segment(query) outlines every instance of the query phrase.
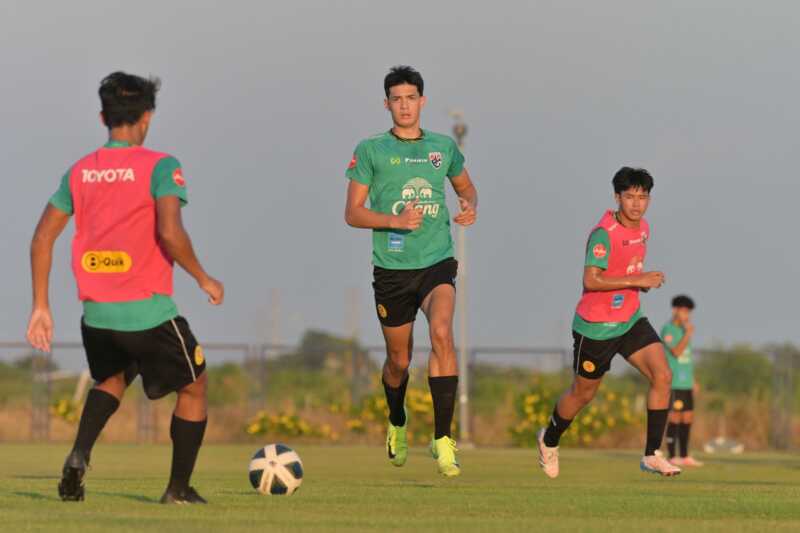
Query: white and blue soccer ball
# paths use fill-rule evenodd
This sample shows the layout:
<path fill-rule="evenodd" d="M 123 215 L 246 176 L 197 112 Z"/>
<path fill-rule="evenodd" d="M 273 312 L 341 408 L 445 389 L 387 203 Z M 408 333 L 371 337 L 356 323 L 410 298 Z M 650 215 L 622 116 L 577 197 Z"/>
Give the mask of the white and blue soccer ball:
<path fill-rule="evenodd" d="M 291 495 L 299 488 L 303 479 L 303 468 L 301 460 L 297 453 L 287 446 L 282 444 L 270 444 L 258 450 L 252 458 L 249 467 L 249 478 L 253 487 L 262 494 L 271 495 Z"/>

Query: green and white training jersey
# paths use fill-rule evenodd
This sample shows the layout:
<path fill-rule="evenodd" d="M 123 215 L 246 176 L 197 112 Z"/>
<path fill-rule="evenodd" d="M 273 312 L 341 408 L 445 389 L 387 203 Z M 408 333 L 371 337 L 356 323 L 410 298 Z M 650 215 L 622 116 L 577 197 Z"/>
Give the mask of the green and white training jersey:
<path fill-rule="evenodd" d="M 460 175 L 464 167 L 464 158 L 453 139 L 447 136 L 424 130 L 419 140 L 401 140 L 388 131 L 359 142 L 346 173 L 347 178 L 368 186 L 370 209 L 376 212 L 399 215 L 407 203 L 417 200 L 419 209 L 423 214 L 423 224 L 415 231 L 380 229 L 373 230 L 373 264 L 386 269 L 405 270 L 426 268 L 454 255 L 453 242 L 450 229 L 450 216 L 445 201 L 445 179 Z"/>

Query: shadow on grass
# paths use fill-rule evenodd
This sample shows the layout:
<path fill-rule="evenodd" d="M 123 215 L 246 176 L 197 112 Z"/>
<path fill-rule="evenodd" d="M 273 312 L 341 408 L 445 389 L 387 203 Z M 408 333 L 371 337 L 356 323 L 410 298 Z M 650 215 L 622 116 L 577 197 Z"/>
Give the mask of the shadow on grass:
<path fill-rule="evenodd" d="M 61 480 L 60 476 L 48 475 L 15 475 L 10 477 L 13 479 L 28 480 L 48 480 L 46 479 L 55 480 Z"/>
<path fill-rule="evenodd" d="M 33 492 L 21 491 L 16 491 L 11 493 L 15 495 L 37 501 L 60 501 L 60 499 L 55 496 L 51 496 Z"/>
<path fill-rule="evenodd" d="M 146 503 L 150 504 L 155 503 L 159 503 L 159 499 L 145 496 L 140 494 L 134 494 L 119 492 L 111 492 L 91 491 L 95 494 L 103 496 L 113 497 L 126 499 L 137 502 L 142 503 Z"/>

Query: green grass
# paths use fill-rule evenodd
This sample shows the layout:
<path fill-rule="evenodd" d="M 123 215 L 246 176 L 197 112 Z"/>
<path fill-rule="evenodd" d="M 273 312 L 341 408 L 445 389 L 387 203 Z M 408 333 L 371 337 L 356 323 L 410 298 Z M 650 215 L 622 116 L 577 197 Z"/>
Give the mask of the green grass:
<path fill-rule="evenodd" d="M 707 531 L 800 531 L 800 457 L 780 454 L 747 454 L 737 457 L 706 458 L 709 464 L 670 480 L 640 473 L 636 451 L 570 450 L 562 451 L 562 476 L 550 481 L 538 469 L 533 451 L 488 449 L 461 452 L 462 477 L 448 480 L 437 477 L 434 462 L 420 449 L 413 449 L 405 468 L 391 467 L 380 448 L 295 446 L 304 461 L 307 477 L 298 493 L 290 497 L 265 497 L 252 491 L 247 480 L 247 465 L 254 446 L 204 446 L 193 483 L 211 503 L 207 506 L 161 506 L 156 503 L 164 488 L 171 454 L 168 446 L 97 445 L 87 480 L 86 502 L 65 504 L 58 499 L 55 488 L 67 445 L 0 445 L 0 531 L 71 531 L 82 532 L 157 531 L 163 533 L 194 531 L 416 530 L 421 531 L 680 531 L 688 533 Z"/>

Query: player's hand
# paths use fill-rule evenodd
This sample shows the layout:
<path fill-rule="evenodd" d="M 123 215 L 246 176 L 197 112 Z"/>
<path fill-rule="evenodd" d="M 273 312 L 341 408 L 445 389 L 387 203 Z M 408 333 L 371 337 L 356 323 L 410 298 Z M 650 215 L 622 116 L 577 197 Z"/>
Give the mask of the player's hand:
<path fill-rule="evenodd" d="M 406 203 L 402 212 L 398 215 L 394 217 L 394 224 L 392 229 L 407 230 L 416 230 L 421 226 L 423 219 L 423 215 L 420 210 L 417 209 L 418 204 L 418 200 L 413 200 L 415 201 Z"/>
<path fill-rule="evenodd" d="M 640 288 L 644 289 L 659 288 L 663 285 L 665 281 L 665 275 L 661 272 L 655 271 L 653 272 L 646 272 L 641 275 L 640 284 Z"/>
<path fill-rule="evenodd" d="M 36 349 L 45 352 L 50 352 L 53 335 L 53 322 L 51 313 L 49 308 L 43 309 L 34 309 L 31 315 L 26 335 L 28 342 Z"/>
<path fill-rule="evenodd" d="M 685 335 L 689 335 L 689 336 L 693 335 L 694 331 L 695 331 L 695 327 L 692 323 L 687 321 L 684 325 Z"/>
<path fill-rule="evenodd" d="M 475 223 L 477 216 L 476 210 L 465 198 L 459 198 L 459 203 L 461 211 L 453 220 L 454 222 L 463 226 L 469 226 Z"/>
<path fill-rule="evenodd" d="M 198 285 L 208 296 L 208 301 L 213 305 L 221 305 L 224 300 L 224 285 L 219 281 L 209 276 Z"/>

